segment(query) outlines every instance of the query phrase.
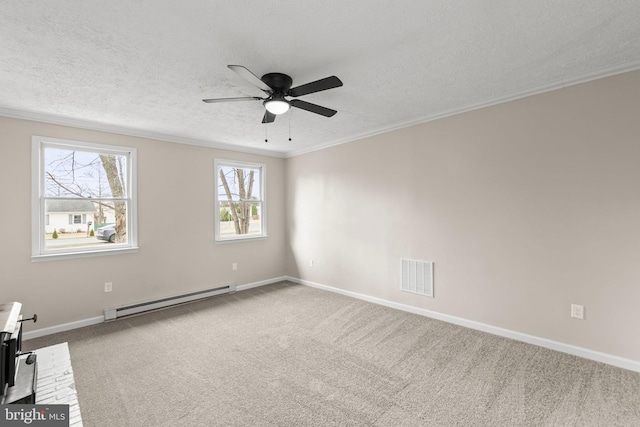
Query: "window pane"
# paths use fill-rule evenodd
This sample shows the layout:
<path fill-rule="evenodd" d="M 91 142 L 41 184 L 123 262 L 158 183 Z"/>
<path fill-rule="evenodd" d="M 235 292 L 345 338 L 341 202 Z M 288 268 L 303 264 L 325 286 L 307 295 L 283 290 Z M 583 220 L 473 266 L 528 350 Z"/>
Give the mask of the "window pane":
<path fill-rule="evenodd" d="M 47 199 L 45 203 L 45 214 L 48 220 L 45 226 L 45 249 L 103 247 L 107 244 L 116 243 L 127 243 L 126 202 L 109 200 L 67 199 Z M 69 225 L 69 217 L 73 218 L 73 223 Z"/>
<path fill-rule="evenodd" d="M 261 172 L 260 168 L 256 168 L 221 166 L 217 170 L 219 183 L 218 190 L 218 200 L 233 201 L 247 200 L 249 199 L 260 200 L 261 196 Z"/>
<path fill-rule="evenodd" d="M 259 236 L 263 234 L 261 212 L 262 214 L 262 203 L 256 202 L 220 202 L 220 237 L 225 238 L 234 237 L 240 235 L 248 237 L 255 236 Z M 235 217 L 232 210 L 235 210 Z"/>
<path fill-rule="evenodd" d="M 72 150 L 50 147 L 45 147 L 44 152 L 44 176 L 45 180 L 44 195 L 50 197 L 72 197 L 93 198 L 97 199 L 115 197 L 126 197 L 126 189 L 127 157 L 123 155 L 100 154 L 95 152 Z"/>

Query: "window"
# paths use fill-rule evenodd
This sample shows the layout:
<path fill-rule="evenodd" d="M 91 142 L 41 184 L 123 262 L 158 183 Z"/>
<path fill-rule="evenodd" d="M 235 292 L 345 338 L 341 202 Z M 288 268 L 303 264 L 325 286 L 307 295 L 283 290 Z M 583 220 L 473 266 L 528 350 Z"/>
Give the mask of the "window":
<path fill-rule="evenodd" d="M 214 164 L 216 189 L 215 198 L 215 235 L 217 241 L 230 241 L 243 239 L 260 238 L 266 237 L 266 206 L 264 196 L 266 165 L 253 163 L 239 162 L 216 159 Z"/>
<path fill-rule="evenodd" d="M 69 215 L 69 224 L 85 224 L 86 222 L 86 214 L 81 214 L 83 215 Z"/>
<path fill-rule="evenodd" d="M 82 256 L 137 250 L 137 223 L 135 190 L 136 186 L 136 150 L 132 148 L 103 145 L 34 136 L 32 140 L 32 220 L 33 224 L 32 243 L 32 256 L 34 260 L 59 257 Z"/>

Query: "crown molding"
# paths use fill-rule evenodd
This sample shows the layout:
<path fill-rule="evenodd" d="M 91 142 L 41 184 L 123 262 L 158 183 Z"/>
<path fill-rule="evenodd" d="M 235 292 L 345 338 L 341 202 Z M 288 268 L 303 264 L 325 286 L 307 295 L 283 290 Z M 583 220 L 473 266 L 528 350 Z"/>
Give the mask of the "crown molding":
<path fill-rule="evenodd" d="M 288 158 L 320 150 L 389 132 L 456 115 L 467 112 L 524 98 L 576 85 L 603 78 L 638 70 L 640 67 L 640 60 L 626 63 L 604 68 L 567 79 L 544 85 L 538 86 L 525 90 L 511 94 L 481 102 L 472 104 L 431 115 L 425 116 L 389 126 L 379 128 L 371 131 L 347 138 L 330 142 L 307 149 L 287 151 L 283 157 Z"/>
<path fill-rule="evenodd" d="M 114 125 L 67 117 L 28 111 L 18 110 L 0 106 L 0 116 L 19 119 L 72 127 L 89 130 L 113 133 L 123 135 L 150 139 L 167 142 L 199 146 L 210 148 L 226 150 L 272 157 L 283 158 L 285 153 L 258 149 L 244 146 L 200 140 L 171 135 Z"/>
<path fill-rule="evenodd" d="M 577 76 L 503 96 L 430 115 L 425 116 L 340 139 L 334 140 L 305 149 L 282 152 L 265 150 L 237 145 L 194 139 L 108 124 L 73 118 L 29 111 L 18 110 L 0 106 L 0 116 L 99 131 L 175 143 L 200 146 L 204 147 L 279 158 L 289 158 L 378 135 L 475 110 L 520 99 L 571 86 L 640 69 L 640 61 L 630 62 L 600 69 Z"/>

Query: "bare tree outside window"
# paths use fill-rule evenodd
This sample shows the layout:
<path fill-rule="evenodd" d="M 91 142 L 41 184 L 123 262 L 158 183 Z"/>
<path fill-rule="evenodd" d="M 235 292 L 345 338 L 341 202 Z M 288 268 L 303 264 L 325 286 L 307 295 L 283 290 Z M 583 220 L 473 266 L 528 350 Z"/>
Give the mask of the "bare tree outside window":
<path fill-rule="evenodd" d="M 219 216 L 218 221 L 217 235 L 219 240 L 249 237 L 259 237 L 264 235 L 264 220 L 263 179 L 264 165 L 242 164 L 225 164 L 221 161 L 217 165 L 218 192 L 217 196 Z"/>
<path fill-rule="evenodd" d="M 99 154 L 103 169 L 106 174 L 112 197 L 119 198 L 125 197 L 125 168 L 123 164 L 125 160 L 123 156 L 119 156 Z M 113 200 L 113 209 L 115 212 L 115 221 L 116 243 L 122 243 L 126 242 L 126 203 L 121 200 Z"/>

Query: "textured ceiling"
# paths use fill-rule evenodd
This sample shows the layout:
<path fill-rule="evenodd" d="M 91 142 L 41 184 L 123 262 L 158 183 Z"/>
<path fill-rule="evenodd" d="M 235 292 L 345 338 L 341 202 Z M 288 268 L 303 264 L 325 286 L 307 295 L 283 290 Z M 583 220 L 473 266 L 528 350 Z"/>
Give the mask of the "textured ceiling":
<path fill-rule="evenodd" d="M 640 1 L 558 0 L 398 0 L 255 1 L 179 0 L 42 1 L 0 0 L 0 114 L 216 147 L 234 146 L 237 150 L 288 156 L 470 109 L 640 67 Z M 338 76 L 345 86 L 298 98 L 338 110 L 330 119 L 295 108 L 271 125 L 260 124 L 264 110 L 260 102 L 204 104 L 202 98 L 264 95 L 226 67 L 229 63 L 244 65 L 259 76 L 269 72 L 282 72 L 292 76 L 295 86 L 332 75 Z"/>

